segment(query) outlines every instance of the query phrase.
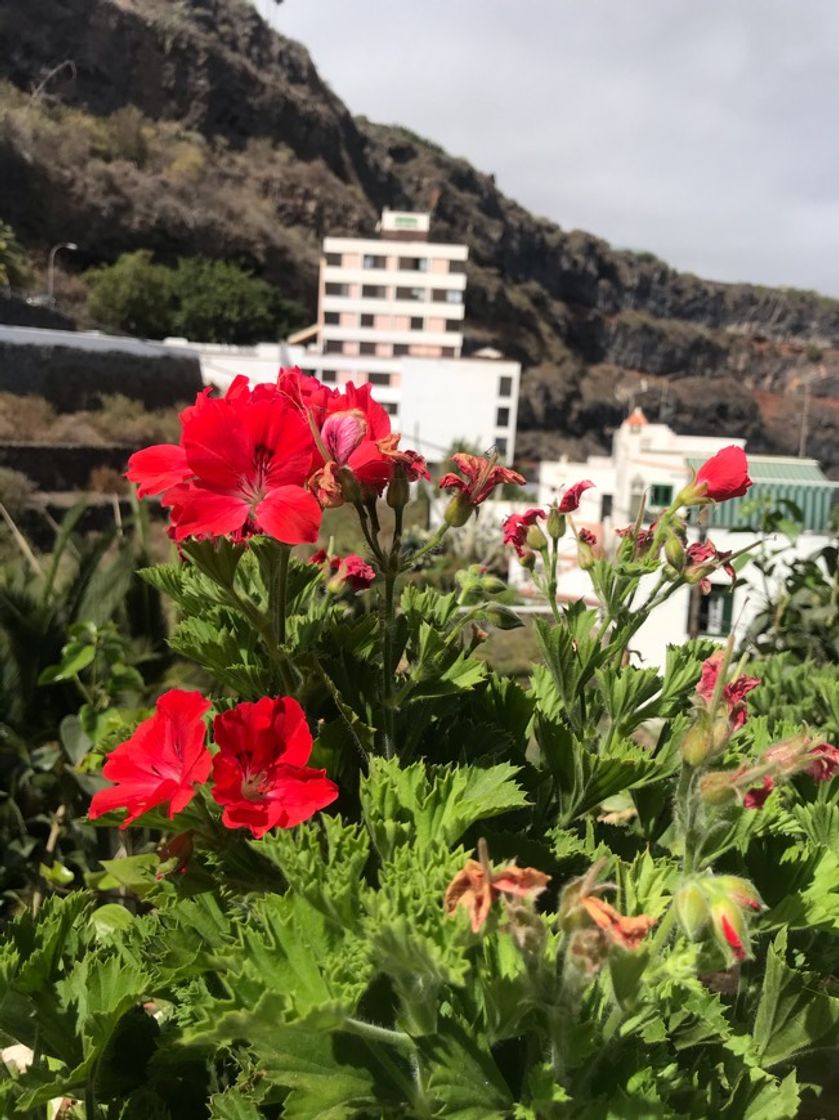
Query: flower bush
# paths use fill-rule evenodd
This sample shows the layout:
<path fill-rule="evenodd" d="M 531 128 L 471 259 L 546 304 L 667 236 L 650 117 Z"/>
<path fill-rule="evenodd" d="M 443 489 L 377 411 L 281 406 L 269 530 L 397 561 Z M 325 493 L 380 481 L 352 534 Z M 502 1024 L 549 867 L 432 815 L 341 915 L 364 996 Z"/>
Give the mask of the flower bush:
<path fill-rule="evenodd" d="M 136 453 L 128 472 L 147 494 L 161 493 L 179 559 L 143 573 L 179 610 L 170 645 L 214 682 L 207 693 L 170 688 L 109 753 L 88 815 L 97 825 L 141 828 L 134 852 L 103 860 L 84 891 L 51 891 L 35 918 L 22 912 L 1 948 L 0 1034 L 11 1055 L 0 1088 L 5 1115 L 39 1116 L 54 1097 L 78 1100 L 86 1118 L 450 1118 L 461 1120 L 718 1116 L 730 1120 L 791 1120 L 825 1080 L 819 1062 L 838 1046 L 839 766 L 837 695 L 784 663 L 748 664 L 704 641 L 670 647 L 664 670 L 634 664 L 630 644 L 639 627 L 679 586 L 701 583 L 733 558 L 706 548 L 699 557 L 685 543 L 685 506 L 727 499 L 749 485 L 745 455 L 733 448 L 707 463 L 654 526 L 628 525 L 613 559 L 573 520 L 586 479 L 550 508 L 510 519 L 503 536 L 545 591 L 550 617 L 535 623 L 542 656 L 525 687 L 495 673 L 479 653 L 488 630 L 519 625 L 500 581 L 470 568 L 447 593 L 405 579 L 513 473 L 490 457 L 460 454 L 440 485 L 453 493 L 442 526 L 421 545 L 402 538 L 410 482 L 428 474 L 420 456 L 404 448 L 367 388 L 340 392 L 285 370 L 274 385 L 251 389 L 238 380 L 221 400 L 203 396 L 183 414 L 181 442 Z M 341 503 L 354 507 L 369 554 L 337 557 L 326 548 L 307 561 L 292 554 Z M 556 602 L 558 543 L 572 532 L 600 608 Z M 794 697 L 783 706 L 779 675 L 792 673 Z"/>

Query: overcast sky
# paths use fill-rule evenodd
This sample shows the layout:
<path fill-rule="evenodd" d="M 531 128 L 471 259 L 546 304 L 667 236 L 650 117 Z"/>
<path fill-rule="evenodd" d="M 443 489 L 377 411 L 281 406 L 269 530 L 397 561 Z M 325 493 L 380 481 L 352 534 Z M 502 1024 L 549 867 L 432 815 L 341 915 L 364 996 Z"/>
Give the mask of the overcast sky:
<path fill-rule="evenodd" d="M 816 288 L 839 297 L 839 0 L 286 0 L 276 9 L 270 0 L 253 0 L 264 14 L 271 7 L 277 29 L 307 45 L 321 74 L 354 113 L 407 126 L 495 175 L 502 191 L 567 229 L 581 228 L 603 236 L 617 246 L 653 251 L 673 265 L 709 277 Z"/>

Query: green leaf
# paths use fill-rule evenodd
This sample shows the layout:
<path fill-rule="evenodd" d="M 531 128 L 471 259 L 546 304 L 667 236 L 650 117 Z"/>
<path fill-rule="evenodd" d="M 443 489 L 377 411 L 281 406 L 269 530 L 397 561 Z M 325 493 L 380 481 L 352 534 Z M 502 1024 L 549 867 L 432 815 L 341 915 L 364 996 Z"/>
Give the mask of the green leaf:
<path fill-rule="evenodd" d="M 800 1051 L 839 1044 L 839 1000 L 818 989 L 814 980 L 789 967 L 785 962 L 787 942 L 786 931 L 781 931 L 769 948 L 762 990 L 755 1017 L 753 1036 L 758 1061 L 767 1069 L 788 1060 Z"/>
<path fill-rule="evenodd" d="M 264 1120 L 264 1115 L 252 1100 L 239 1089 L 235 1088 L 221 1093 L 214 1093 L 209 1100 L 210 1109 L 209 1120 Z"/>
<path fill-rule="evenodd" d="M 91 644 L 81 644 L 74 642 L 66 645 L 62 651 L 62 659 L 59 664 L 48 667 L 41 672 L 38 679 L 38 683 L 43 685 L 72 679 L 90 665 L 96 657 L 96 647 Z"/>
<path fill-rule="evenodd" d="M 129 928 L 134 923 L 135 918 L 127 908 L 116 903 L 108 903 L 97 908 L 90 916 L 89 921 L 95 931 L 98 940 L 107 940 L 117 933 Z"/>
<path fill-rule="evenodd" d="M 435 1114 L 450 1120 L 507 1120 L 513 1103 L 509 1089 L 487 1045 L 474 1032 L 468 1033 L 454 1022 L 447 1022 L 437 1035 L 420 1039 L 418 1043 L 423 1071 L 426 1075 L 426 1092 L 436 1107 Z"/>
<path fill-rule="evenodd" d="M 74 715 L 67 715 L 61 722 L 59 730 L 60 739 L 66 754 L 74 766 L 78 766 L 93 747 L 93 742 L 83 729 L 78 716 Z"/>

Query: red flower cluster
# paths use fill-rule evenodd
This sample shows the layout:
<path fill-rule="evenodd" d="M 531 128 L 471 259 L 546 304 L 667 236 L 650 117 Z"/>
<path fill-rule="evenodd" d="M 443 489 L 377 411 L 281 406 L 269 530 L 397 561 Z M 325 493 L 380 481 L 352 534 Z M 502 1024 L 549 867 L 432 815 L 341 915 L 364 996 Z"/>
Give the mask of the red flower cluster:
<path fill-rule="evenodd" d="M 732 732 L 743 726 L 747 719 L 746 697 L 750 692 L 761 684 L 761 678 L 740 675 L 724 685 L 721 695 L 728 710 L 729 720 Z M 697 694 L 707 702 L 712 700 L 724 659 L 723 650 L 718 650 L 703 662 L 700 679 L 696 689 Z"/>
<path fill-rule="evenodd" d="M 353 591 L 360 591 L 369 588 L 375 580 L 376 573 L 373 567 L 356 554 L 349 554 L 343 558 L 336 555 L 329 555 L 325 550 L 319 549 L 309 559 L 309 563 L 321 566 L 325 572 L 332 573 L 330 584 L 330 590 L 339 590 L 345 585 L 349 585 Z"/>
<path fill-rule="evenodd" d="M 446 512 L 446 520 L 455 527 L 465 524 L 471 514 L 489 495 L 496 486 L 504 484 L 524 485 L 526 481 L 524 477 L 511 469 L 499 465 L 495 454 L 489 457 L 477 456 L 464 452 L 451 455 L 452 461 L 464 477 L 451 472 L 444 475 L 438 483 L 441 490 L 455 491 L 455 496 Z"/>
<path fill-rule="evenodd" d="M 193 799 L 196 785 L 206 781 L 212 769 L 212 797 L 225 808 L 221 819 L 228 828 L 247 827 L 257 838 L 273 827 L 293 827 L 336 799 L 339 790 L 323 771 L 306 767 L 313 743 L 302 708 L 292 697 L 264 698 L 256 703 L 242 703 L 214 719 L 214 739 L 220 751 L 213 757 L 207 747 L 204 720 L 211 704 L 198 693 L 172 689 L 158 699 L 155 714 L 141 723 L 129 740 L 117 746 L 104 765 L 103 775 L 116 784 L 95 794 L 88 813 L 91 820 L 120 807 L 129 810 L 121 829 L 155 806 L 169 802 L 170 819 Z"/>
<path fill-rule="evenodd" d="M 712 502 L 724 501 L 745 495 L 752 483 L 748 473 L 748 464 L 746 455 L 742 448 L 732 445 L 721 450 L 701 466 L 692 482 L 680 493 L 675 504 L 680 505 L 702 505 Z"/>
<path fill-rule="evenodd" d="M 139 485 L 139 495 L 162 494 L 162 503 L 169 508 L 174 539 L 228 536 L 238 540 L 260 532 L 290 545 L 316 540 L 323 508 L 342 504 L 349 493 L 353 499 L 378 495 L 397 473 L 410 480 L 429 477 L 423 459 L 412 451 L 398 449 L 399 434 L 391 432 L 389 414 L 371 398 L 371 387 L 348 385 L 345 392 L 328 388 L 295 369 L 281 371 L 276 384 L 260 384 L 251 390 L 245 377 L 236 377 L 223 398 L 213 398 L 207 389 L 181 415 L 181 442 L 176 445 L 155 445 L 132 455 L 126 476 Z"/>
<path fill-rule="evenodd" d="M 540 519 L 545 519 L 546 515 L 542 509 L 530 509 L 521 514 L 512 514 L 505 519 L 502 526 L 504 544 L 514 547 L 520 557 L 525 554 L 526 541 L 529 528 Z"/>
<path fill-rule="evenodd" d="M 839 773 L 839 748 L 825 742 L 814 744 L 807 736 L 801 736 L 770 746 L 755 762 L 742 764 L 736 771 L 717 771 L 706 774 L 700 780 L 700 791 L 705 799 L 713 803 L 724 803 L 738 796 L 741 800 L 744 808 L 755 810 L 762 807 L 777 784 L 798 774 L 805 773 L 816 781 L 829 781 Z"/>
<path fill-rule="evenodd" d="M 558 504 L 557 509 L 560 514 L 564 514 L 575 511 L 578 509 L 583 492 L 588 489 L 593 487 L 594 483 L 589 480 L 583 480 L 567 488 Z"/>
<path fill-rule="evenodd" d="M 683 574 L 687 582 L 694 585 L 698 583 L 703 594 L 709 594 L 712 586 L 708 576 L 720 568 L 729 576 L 733 583 L 737 580 L 736 572 L 730 562 L 731 552 L 719 552 L 711 541 L 692 543 L 685 551 L 685 561 Z"/>
<path fill-rule="evenodd" d="M 214 718 L 213 733 L 219 751 L 213 759 L 213 799 L 223 807 L 222 822 L 229 828 L 247 827 L 257 839 L 273 827 L 289 828 L 307 819 L 336 799 L 339 788 L 320 770 L 306 766 L 312 750 L 312 739 L 302 707 L 291 697 L 265 698 L 255 703 L 242 703 Z"/>

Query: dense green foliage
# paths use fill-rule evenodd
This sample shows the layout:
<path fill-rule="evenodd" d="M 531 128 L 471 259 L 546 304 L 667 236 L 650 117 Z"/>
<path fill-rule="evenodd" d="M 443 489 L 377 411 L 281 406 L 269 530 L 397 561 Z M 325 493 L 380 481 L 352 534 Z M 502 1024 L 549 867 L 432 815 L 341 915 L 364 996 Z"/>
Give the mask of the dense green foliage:
<path fill-rule="evenodd" d="M 9 224 L 0 220 L 0 291 L 9 288 L 25 288 L 31 280 L 31 268 L 26 253 L 18 241 L 13 229 Z"/>
<path fill-rule="evenodd" d="M 89 310 L 94 319 L 110 330 L 151 338 L 175 335 L 206 342 L 241 344 L 275 340 L 301 323 L 302 312 L 299 306 L 284 300 L 276 287 L 251 275 L 234 263 L 196 258 L 182 258 L 175 269 L 156 263 L 148 249 L 123 254 L 113 265 L 97 267 L 87 274 L 90 284 Z"/>

